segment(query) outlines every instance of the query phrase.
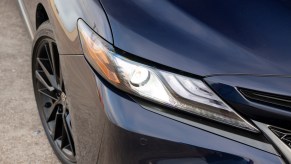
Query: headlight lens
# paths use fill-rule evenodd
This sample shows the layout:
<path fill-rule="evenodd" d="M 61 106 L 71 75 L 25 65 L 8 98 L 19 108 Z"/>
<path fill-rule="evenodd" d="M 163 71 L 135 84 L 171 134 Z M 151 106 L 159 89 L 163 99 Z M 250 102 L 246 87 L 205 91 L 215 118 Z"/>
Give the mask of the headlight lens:
<path fill-rule="evenodd" d="M 86 58 L 89 62 L 100 75 L 113 85 L 126 92 L 153 102 L 167 106 L 177 110 L 181 110 L 223 123 L 251 131 L 258 132 L 257 128 L 256 128 L 240 116 L 217 96 L 205 83 L 200 80 L 157 69 L 153 67 L 130 60 L 115 53 L 113 47 L 105 41 L 81 20 L 78 20 L 78 26 L 83 50 Z"/>

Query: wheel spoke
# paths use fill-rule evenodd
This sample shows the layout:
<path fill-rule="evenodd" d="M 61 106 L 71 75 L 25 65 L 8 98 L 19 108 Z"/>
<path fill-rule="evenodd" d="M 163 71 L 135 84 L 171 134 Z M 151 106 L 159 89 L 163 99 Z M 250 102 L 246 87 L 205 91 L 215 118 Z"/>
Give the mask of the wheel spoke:
<path fill-rule="evenodd" d="M 48 79 L 50 80 L 49 77 L 50 79 L 51 75 L 47 69 L 44 65 L 40 58 L 37 58 L 37 61 L 41 67 L 45 74 Z M 43 60 L 43 59 L 42 58 L 42 60 Z"/>
<path fill-rule="evenodd" d="M 50 83 L 54 88 L 57 88 L 57 85 L 56 76 L 50 74 L 49 72 L 41 60 L 42 59 L 37 58 L 37 60 L 43 71 Z"/>
<path fill-rule="evenodd" d="M 52 99 L 56 101 L 59 100 L 57 98 L 52 96 L 52 95 L 49 94 L 51 93 L 47 93 L 47 88 L 42 88 L 44 89 L 39 89 L 38 92 L 46 96 L 47 97 Z"/>
<path fill-rule="evenodd" d="M 40 75 L 39 71 L 35 71 L 36 78 L 50 91 L 52 92 L 55 88 L 51 86 L 50 87 L 41 75 Z"/>
<path fill-rule="evenodd" d="M 49 107 L 47 114 L 46 121 L 48 122 L 54 119 L 55 119 L 55 114 L 56 114 L 59 107 L 56 105 L 58 105 L 58 101 L 56 101 L 50 106 L 52 107 Z"/>
<path fill-rule="evenodd" d="M 69 133 L 72 134 L 71 120 L 70 114 L 68 114 L 65 118 L 66 127 L 67 127 Z M 71 134 L 71 136 L 72 136 L 72 135 Z"/>
<path fill-rule="evenodd" d="M 54 67 L 52 59 L 50 54 L 51 54 L 50 50 L 51 52 L 50 47 L 50 43 L 48 42 L 45 44 L 44 45 L 47 57 L 49 61 L 50 65 L 52 69 L 53 72 Z M 54 75 L 54 72 L 53 73 Z"/>
<path fill-rule="evenodd" d="M 48 43 L 44 45 L 46 53 L 50 63 L 52 70 L 54 75 L 56 75 L 55 66 L 55 61 L 53 47 L 52 42 L 46 42 Z"/>
<path fill-rule="evenodd" d="M 64 125 L 67 137 L 68 140 L 71 148 L 72 153 L 75 155 L 74 145 L 73 138 L 72 134 L 71 125 L 70 115 L 68 114 L 69 115 L 64 114 L 63 117 L 64 121 Z"/>
<path fill-rule="evenodd" d="M 63 124 L 62 135 L 61 149 L 62 149 L 67 146 L 70 145 L 68 134 L 66 128 L 64 124 Z M 64 119 L 63 122 L 64 123 Z"/>
<path fill-rule="evenodd" d="M 56 75 L 57 75 L 56 72 L 57 74 L 56 67 L 56 63 L 54 51 L 53 47 L 53 43 L 51 42 L 49 42 L 49 52 L 51 53 L 48 54 L 50 59 L 51 59 L 52 65 L 53 74 Z"/>
<path fill-rule="evenodd" d="M 55 119 L 55 127 L 53 135 L 53 139 L 55 140 L 60 139 L 61 136 L 62 138 L 62 131 L 63 127 L 62 129 L 63 126 L 62 113 L 57 112 Z"/>

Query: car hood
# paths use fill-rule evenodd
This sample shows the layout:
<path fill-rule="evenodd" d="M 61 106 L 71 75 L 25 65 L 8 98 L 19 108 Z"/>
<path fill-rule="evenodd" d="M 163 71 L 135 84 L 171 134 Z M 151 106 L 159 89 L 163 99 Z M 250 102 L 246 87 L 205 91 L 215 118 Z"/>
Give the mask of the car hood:
<path fill-rule="evenodd" d="M 115 46 L 134 55 L 156 62 L 160 64 L 197 75 L 204 76 L 208 76 L 220 74 L 249 74 L 272 75 L 291 75 L 291 8 L 290 1 L 271 0 L 261 1 L 250 1 L 232 0 L 226 1 L 198 0 L 194 1 L 178 0 L 161 1 L 151 0 L 142 0 L 138 1 L 134 0 L 100 0 L 107 14 L 111 27 Z"/>

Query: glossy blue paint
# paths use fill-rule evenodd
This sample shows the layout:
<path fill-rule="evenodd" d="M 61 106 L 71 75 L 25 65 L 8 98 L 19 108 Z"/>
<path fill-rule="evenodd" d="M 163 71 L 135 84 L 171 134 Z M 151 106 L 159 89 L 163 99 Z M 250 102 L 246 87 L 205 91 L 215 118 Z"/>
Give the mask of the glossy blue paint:
<path fill-rule="evenodd" d="M 108 16 L 114 38 L 114 45 L 119 48 L 140 57 L 151 60 L 170 67 L 198 75 L 204 76 L 216 74 L 264 74 L 291 75 L 291 48 L 290 44 L 291 40 L 291 8 L 290 1 L 276 0 L 254 1 L 228 0 L 229 1 L 220 0 L 216 1 L 206 0 L 173 0 L 167 1 L 163 0 L 159 1 L 114 0 L 101 0 L 102 3 Z"/>

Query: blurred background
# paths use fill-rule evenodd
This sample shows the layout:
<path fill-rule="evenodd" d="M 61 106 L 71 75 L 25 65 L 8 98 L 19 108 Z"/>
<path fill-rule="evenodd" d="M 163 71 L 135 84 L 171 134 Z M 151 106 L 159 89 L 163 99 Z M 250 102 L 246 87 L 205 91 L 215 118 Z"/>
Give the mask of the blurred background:
<path fill-rule="evenodd" d="M 6 163 L 4 164 L 15 163 L 59 163 L 51 148 L 43 130 L 38 114 L 35 103 L 31 79 L 31 41 L 19 11 L 17 0 L 0 0 L 0 163 Z"/>

